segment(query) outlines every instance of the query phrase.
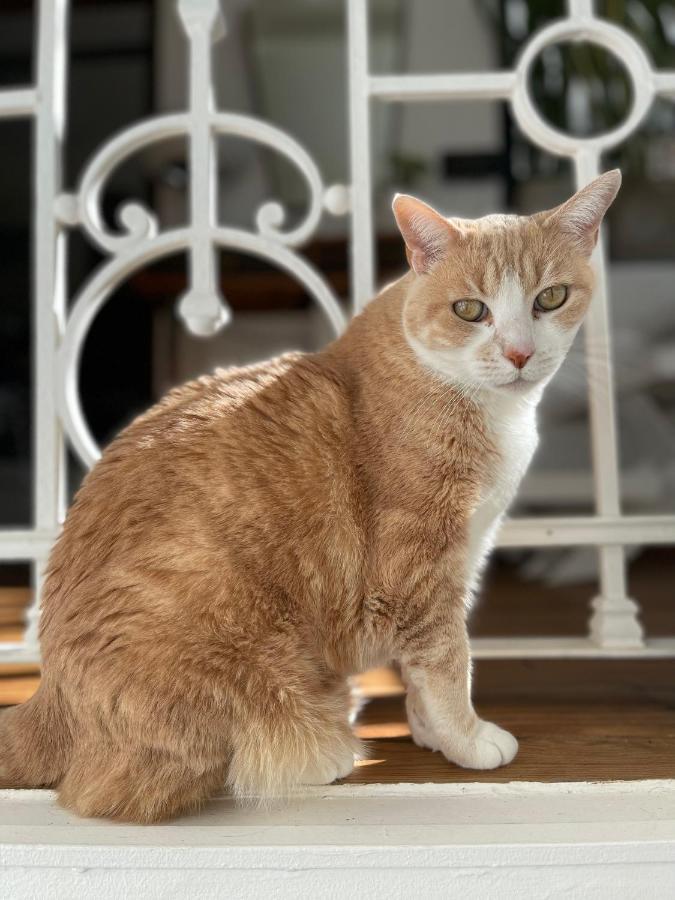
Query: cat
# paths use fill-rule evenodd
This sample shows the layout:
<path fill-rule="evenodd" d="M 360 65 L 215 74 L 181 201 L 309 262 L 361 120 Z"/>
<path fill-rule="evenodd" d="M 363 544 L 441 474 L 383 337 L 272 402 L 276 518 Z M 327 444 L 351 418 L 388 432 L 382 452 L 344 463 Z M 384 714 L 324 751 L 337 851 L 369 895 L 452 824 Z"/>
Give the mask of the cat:
<path fill-rule="evenodd" d="M 487 553 L 537 444 L 536 408 L 545 386 L 560 365 L 592 301 L 593 277 L 589 261 L 602 219 L 620 187 L 620 172 L 604 174 L 557 208 L 530 216 L 490 215 L 477 220 L 447 219 L 418 199 L 397 195 L 393 207 L 411 270 L 380 293 L 334 342 L 316 354 L 292 354 L 245 368 L 217 371 L 173 391 L 119 434 L 84 480 L 48 562 L 41 622 L 43 678 L 34 698 L 0 716 L 0 786 L 55 787 L 61 804 L 79 814 L 148 823 L 189 811 L 225 787 L 243 801 L 264 802 L 287 794 L 300 784 L 326 784 L 349 774 L 362 748 L 349 726 L 348 676 L 391 661 L 399 662 L 407 687 L 407 711 L 413 739 L 461 766 L 484 770 L 511 762 L 519 748 L 512 734 L 478 717 L 472 706 L 466 617 Z"/>

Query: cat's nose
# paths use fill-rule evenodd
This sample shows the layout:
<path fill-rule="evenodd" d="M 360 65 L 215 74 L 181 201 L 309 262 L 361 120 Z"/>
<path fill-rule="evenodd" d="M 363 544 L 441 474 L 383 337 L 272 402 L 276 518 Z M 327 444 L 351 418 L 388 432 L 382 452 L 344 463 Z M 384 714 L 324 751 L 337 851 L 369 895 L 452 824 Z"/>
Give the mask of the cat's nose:
<path fill-rule="evenodd" d="M 506 347 L 503 352 L 503 355 L 518 369 L 522 369 L 533 354 L 533 351 L 525 351 L 514 348 Z"/>

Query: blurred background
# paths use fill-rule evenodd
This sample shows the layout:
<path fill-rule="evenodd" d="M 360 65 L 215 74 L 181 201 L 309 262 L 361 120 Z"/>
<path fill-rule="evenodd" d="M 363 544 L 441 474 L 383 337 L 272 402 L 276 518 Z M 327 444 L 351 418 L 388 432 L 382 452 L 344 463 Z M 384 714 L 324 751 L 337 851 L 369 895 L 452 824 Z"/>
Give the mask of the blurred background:
<path fill-rule="evenodd" d="M 625 184 L 609 215 L 607 232 L 625 512 L 666 512 L 675 509 L 675 103 L 657 100 L 636 134 L 602 161 L 605 168 L 621 166 Z M 94 435 L 102 444 L 173 385 L 216 367 L 264 358 L 286 349 L 314 350 L 331 338 L 329 326 L 315 304 L 290 277 L 251 257 L 225 252 L 220 255 L 221 288 L 235 314 L 231 325 L 207 341 L 188 334 L 175 314 L 175 300 L 186 289 L 185 259 L 178 255 L 132 275 L 107 303 L 92 328 L 84 352 L 81 378 L 83 405 Z M 381 284 L 403 272 L 406 259 L 389 210 L 393 192 L 401 190 L 418 195 L 447 214 L 474 217 L 499 210 L 526 213 L 558 204 L 574 191 L 570 163 L 531 146 L 519 132 L 505 103 L 445 103 L 373 106 L 374 171 L 378 276 Z M 229 32 L 213 51 L 220 109 L 252 113 L 288 131 L 313 156 L 326 184 L 349 182 L 345 0 L 221 0 Z M 73 188 L 87 160 L 115 131 L 151 114 L 185 107 L 185 41 L 171 0 L 73 0 L 65 188 Z M 29 524 L 31 490 L 30 123 L 1 121 L 0 212 L 0 526 Z M 537 28 L 566 13 L 564 0 L 370 0 L 371 68 L 377 73 L 479 71 L 511 67 L 522 46 Z M 597 561 L 593 549 L 500 553 L 491 572 L 475 628 L 485 633 L 509 633 L 514 603 L 528 605 L 517 627 L 536 634 L 583 634 Z M 592 498 L 584 358 L 580 342 L 548 393 L 542 413 L 542 444 L 513 511 L 530 515 L 591 512 Z M 632 85 L 620 61 L 600 48 L 582 43 L 548 47 L 532 69 L 532 89 L 542 114 L 560 129 L 587 137 L 623 122 L 632 102 Z M 219 213 L 221 222 L 253 229 L 258 206 L 277 198 L 298 221 L 306 208 L 305 186 L 293 167 L 277 154 L 238 139 L 221 139 L 219 147 Z M 119 203 L 138 197 L 168 227 L 186 221 L 186 144 L 176 140 L 136 155 L 117 171 L 104 200 L 110 224 Z M 598 0 L 596 12 L 626 29 L 642 43 L 656 68 L 675 68 L 675 5 L 669 0 Z M 0 6 L 0 84 L 7 87 L 32 81 L 33 8 L 31 2 L 4 0 Z M 673 568 L 672 553 L 631 548 L 631 586 L 643 601 L 646 630 L 657 633 L 666 621 L 663 565 Z M 323 272 L 347 307 L 349 219 L 327 216 L 303 253 Z M 69 257 L 69 295 L 72 299 L 102 258 L 77 232 L 72 232 Z M 27 584 L 28 567 L 4 566 L 0 582 Z M 75 488 L 83 472 L 71 458 L 71 486 Z M 559 603 L 537 604 L 543 585 Z"/>

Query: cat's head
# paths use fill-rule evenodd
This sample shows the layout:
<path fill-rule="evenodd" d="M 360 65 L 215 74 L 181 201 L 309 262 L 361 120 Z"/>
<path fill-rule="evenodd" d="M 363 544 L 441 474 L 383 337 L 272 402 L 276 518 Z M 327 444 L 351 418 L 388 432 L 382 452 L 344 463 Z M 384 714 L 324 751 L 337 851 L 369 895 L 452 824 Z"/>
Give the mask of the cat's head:
<path fill-rule="evenodd" d="M 403 322 L 406 338 L 420 362 L 448 380 L 468 390 L 483 388 L 525 394 L 546 383 L 560 366 L 585 315 L 592 296 L 594 281 L 589 259 L 595 245 L 601 221 L 620 187 L 621 175 L 617 169 L 600 176 L 559 207 L 527 217 L 494 214 L 476 220 L 446 219 L 421 201 L 406 195 L 395 196 L 393 207 L 413 273 L 404 303 Z"/>

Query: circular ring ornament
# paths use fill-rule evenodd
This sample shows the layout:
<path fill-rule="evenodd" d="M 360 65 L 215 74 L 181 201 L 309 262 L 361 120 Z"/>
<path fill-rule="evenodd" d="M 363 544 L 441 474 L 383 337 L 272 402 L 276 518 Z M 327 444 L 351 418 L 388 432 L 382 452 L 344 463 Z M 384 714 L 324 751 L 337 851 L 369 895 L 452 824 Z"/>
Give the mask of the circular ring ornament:
<path fill-rule="evenodd" d="M 541 31 L 527 44 L 516 65 L 514 91 L 511 102 L 515 117 L 523 133 L 542 148 L 556 154 L 571 157 L 588 150 L 598 154 L 618 144 L 637 128 L 650 107 L 655 94 L 654 73 L 649 60 L 640 45 L 623 29 L 608 22 L 593 18 L 582 19 L 566 19 L 552 24 Z M 540 52 L 550 45 L 567 41 L 586 41 L 606 49 L 623 64 L 630 76 L 633 89 L 633 104 L 625 121 L 614 129 L 589 138 L 573 137 L 546 122 L 534 103 L 529 84 L 530 69 Z"/>
<path fill-rule="evenodd" d="M 100 451 L 87 425 L 81 403 L 78 381 L 81 352 L 89 330 L 99 310 L 122 281 L 138 269 L 161 258 L 189 248 L 191 237 L 190 229 L 177 229 L 162 233 L 138 246 L 128 247 L 126 251 L 116 255 L 103 265 L 83 288 L 73 305 L 57 355 L 55 378 L 57 406 L 64 430 L 80 460 L 88 469 L 98 460 Z M 341 333 L 346 324 L 343 312 L 332 290 L 319 272 L 289 248 L 263 236 L 231 228 L 215 228 L 212 236 L 215 245 L 236 250 L 265 259 L 277 265 L 301 283 L 321 307 L 337 335 Z"/>

